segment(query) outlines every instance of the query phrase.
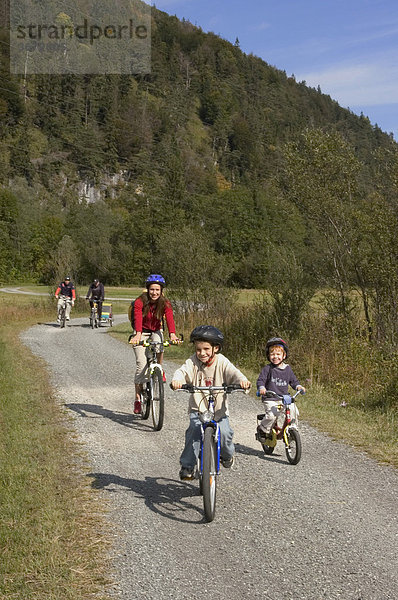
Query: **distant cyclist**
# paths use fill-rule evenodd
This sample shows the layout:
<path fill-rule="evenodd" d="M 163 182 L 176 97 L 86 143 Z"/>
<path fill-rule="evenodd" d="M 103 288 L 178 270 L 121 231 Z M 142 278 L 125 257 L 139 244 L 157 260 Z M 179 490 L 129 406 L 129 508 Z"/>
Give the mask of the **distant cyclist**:
<path fill-rule="evenodd" d="M 89 300 L 91 309 L 96 301 L 97 305 L 97 309 L 98 321 L 100 321 L 102 316 L 102 306 L 105 296 L 104 287 L 102 283 L 98 279 L 94 279 L 88 290 L 86 296 L 86 300 Z"/>
<path fill-rule="evenodd" d="M 69 321 L 70 317 L 71 308 L 74 304 L 76 297 L 75 287 L 71 281 L 70 277 L 68 275 L 59 285 L 55 293 L 55 298 L 59 299 L 58 300 L 57 309 L 57 322 L 60 323 L 60 312 L 63 305 L 63 297 L 67 297 L 66 310 L 66 320 Z"/>
<path fill-rule="evenodd" d="M 165 285 L 165 280 L 160 274 L 150 274 L 145 283 L 146 291 L 139 296 L 131 305 L 129 313 L 131 323 L 134 331 L 134 335 L 130 342 L 134 345 L 143 340 L 145 341 L 149 340 L 161 343 L 163 340 L 163 319 L 165 318 L 169 332 L 169 336 L 172 341 L 178 341 L 175 331 L 175 326 L 172 307 L 170 302 L 163 294 L 163 289 Z M 141 404 L 140 399 L 142 384 L 145 380 L 146 358 L 144 347 L 137 345 L 134 348 L 136 360 L 135 386 L 136 396 L 134 408 L 134 413 L 139 414 L 141 411 Z M 162 364 L 163 353 L 158 353 L 158 362 Z"/>

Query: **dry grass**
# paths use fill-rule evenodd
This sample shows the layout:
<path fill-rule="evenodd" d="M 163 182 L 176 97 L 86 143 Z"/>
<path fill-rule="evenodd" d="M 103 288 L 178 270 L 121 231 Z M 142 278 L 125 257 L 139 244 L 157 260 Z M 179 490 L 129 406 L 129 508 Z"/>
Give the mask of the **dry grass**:
<path fill-rule="evenodd" d="M 81 447 L 75 442 L 66 417 L 53 395 L 44 366 L 20 343 L 18 335 L 21 330 L 34 323 L 50 319 L 53 315 L 45 301 L 14 297 L 1 298 L 0 313 L 0 349 L 2 401 L 0 405 L 0 554 L 0 598 L 6 600 L 80 600 L 84 598 L 101 598 L 106 581 L 106 533 L 103 529 L 104 507 L 99 503 L 84 474 L 84 457 Z"/>

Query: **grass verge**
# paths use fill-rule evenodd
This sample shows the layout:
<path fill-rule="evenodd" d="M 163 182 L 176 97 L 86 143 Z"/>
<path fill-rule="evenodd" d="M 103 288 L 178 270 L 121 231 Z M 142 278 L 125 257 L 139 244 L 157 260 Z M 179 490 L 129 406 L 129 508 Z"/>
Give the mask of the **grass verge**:
<path fill-rule="evenodd" d="M 0 415 L 0 598 L 6 600 L 78 600 L 94 597 L 99 600 L 106 581 L 106 551 L 103 527 L 103 510 L 83 473 L 84 459 L 81 448 L 73 439 L 67 419 L 53 395 L 44 365 L 23 346 L 18 336 L 23 329 L 40 321 L 53 319 L 53 304 L 41 299 L 6 297 L 2 295 L 0 310 L 0 386 L 2 390 Z"/>

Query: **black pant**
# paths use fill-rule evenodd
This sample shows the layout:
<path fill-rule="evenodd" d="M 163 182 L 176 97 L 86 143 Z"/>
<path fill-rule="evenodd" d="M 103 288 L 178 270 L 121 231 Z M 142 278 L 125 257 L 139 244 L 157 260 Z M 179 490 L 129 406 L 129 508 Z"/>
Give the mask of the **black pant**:
<path fill-rule="evenodd" d="M 98 320 L 101 320 L 102 312 L 102 306 L 103 302 L 102 300 L 98 300 L 94 298 L 89 300 L 90 304 L 90 306 L 92 309 L 95 302 L 97 305 L 97 310 Z"/>

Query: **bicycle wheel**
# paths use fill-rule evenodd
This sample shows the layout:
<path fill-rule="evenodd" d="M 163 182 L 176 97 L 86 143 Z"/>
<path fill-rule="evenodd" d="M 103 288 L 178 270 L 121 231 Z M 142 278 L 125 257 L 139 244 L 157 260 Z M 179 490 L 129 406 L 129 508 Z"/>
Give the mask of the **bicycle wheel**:
<path fill-rule="evenodd" d="M 206 427 L 204 435 L 203 446 L 203 473 L 202 486 L 205 518 L 209 523 L 213 520 L 215 515 L 216 501 L 217 469 L 217 453 L 216 444 L 214 438 L 214 431 L 212 427 Z"/>
<path fill-rule="evenodd" d="M 65 327 L 66 319 L 66 310 L 64 306 L 61 310 L 60 320 L 60 324 L 61 328 L 63 328 Z"/>
<path fill-rule="evenodd" d="M 141 416 L 143 420 L 149 419 L 148 418 L 150 413 L 151 403 L 151 398 L 150 387 L 149 383 L 146 383 L 144 388 L 141 393 Z"/>
<path fill-rule="evenodd" d="M 267 446 L 266 444 L 262 443 L 262 447 L 265 454 L 267 455 L 271 455 L 273 453 L 275 446 L 273 447 Z"/>
<path fill-rule="evenodd" d="M 286 455 L 288 460 L 290 464 L 296 464 L 300 461 L 302 448 L 301 439 L 300 435 L 297 429 L 293 428 L 289 428 L 287 433 L 287 437 L 289 442 L 289 445 L 285 447 Z"/>
<path fill-rule="evenodd" d="M 93 330 L 94 326 L 94 317 L 93 312 L 91 312 L 90 317 L 90 326 Z"/>
<path fill-rule="evenodd" d="M 152 394 L 151 403 L 152 414 L 153 424 L 155 431 L 160 431 L 163 425 L 164 417 L 164 390 L 163 377 L 162 373 L 160 369 L 156 368 L 151 376 L 151 390 Z"/>

